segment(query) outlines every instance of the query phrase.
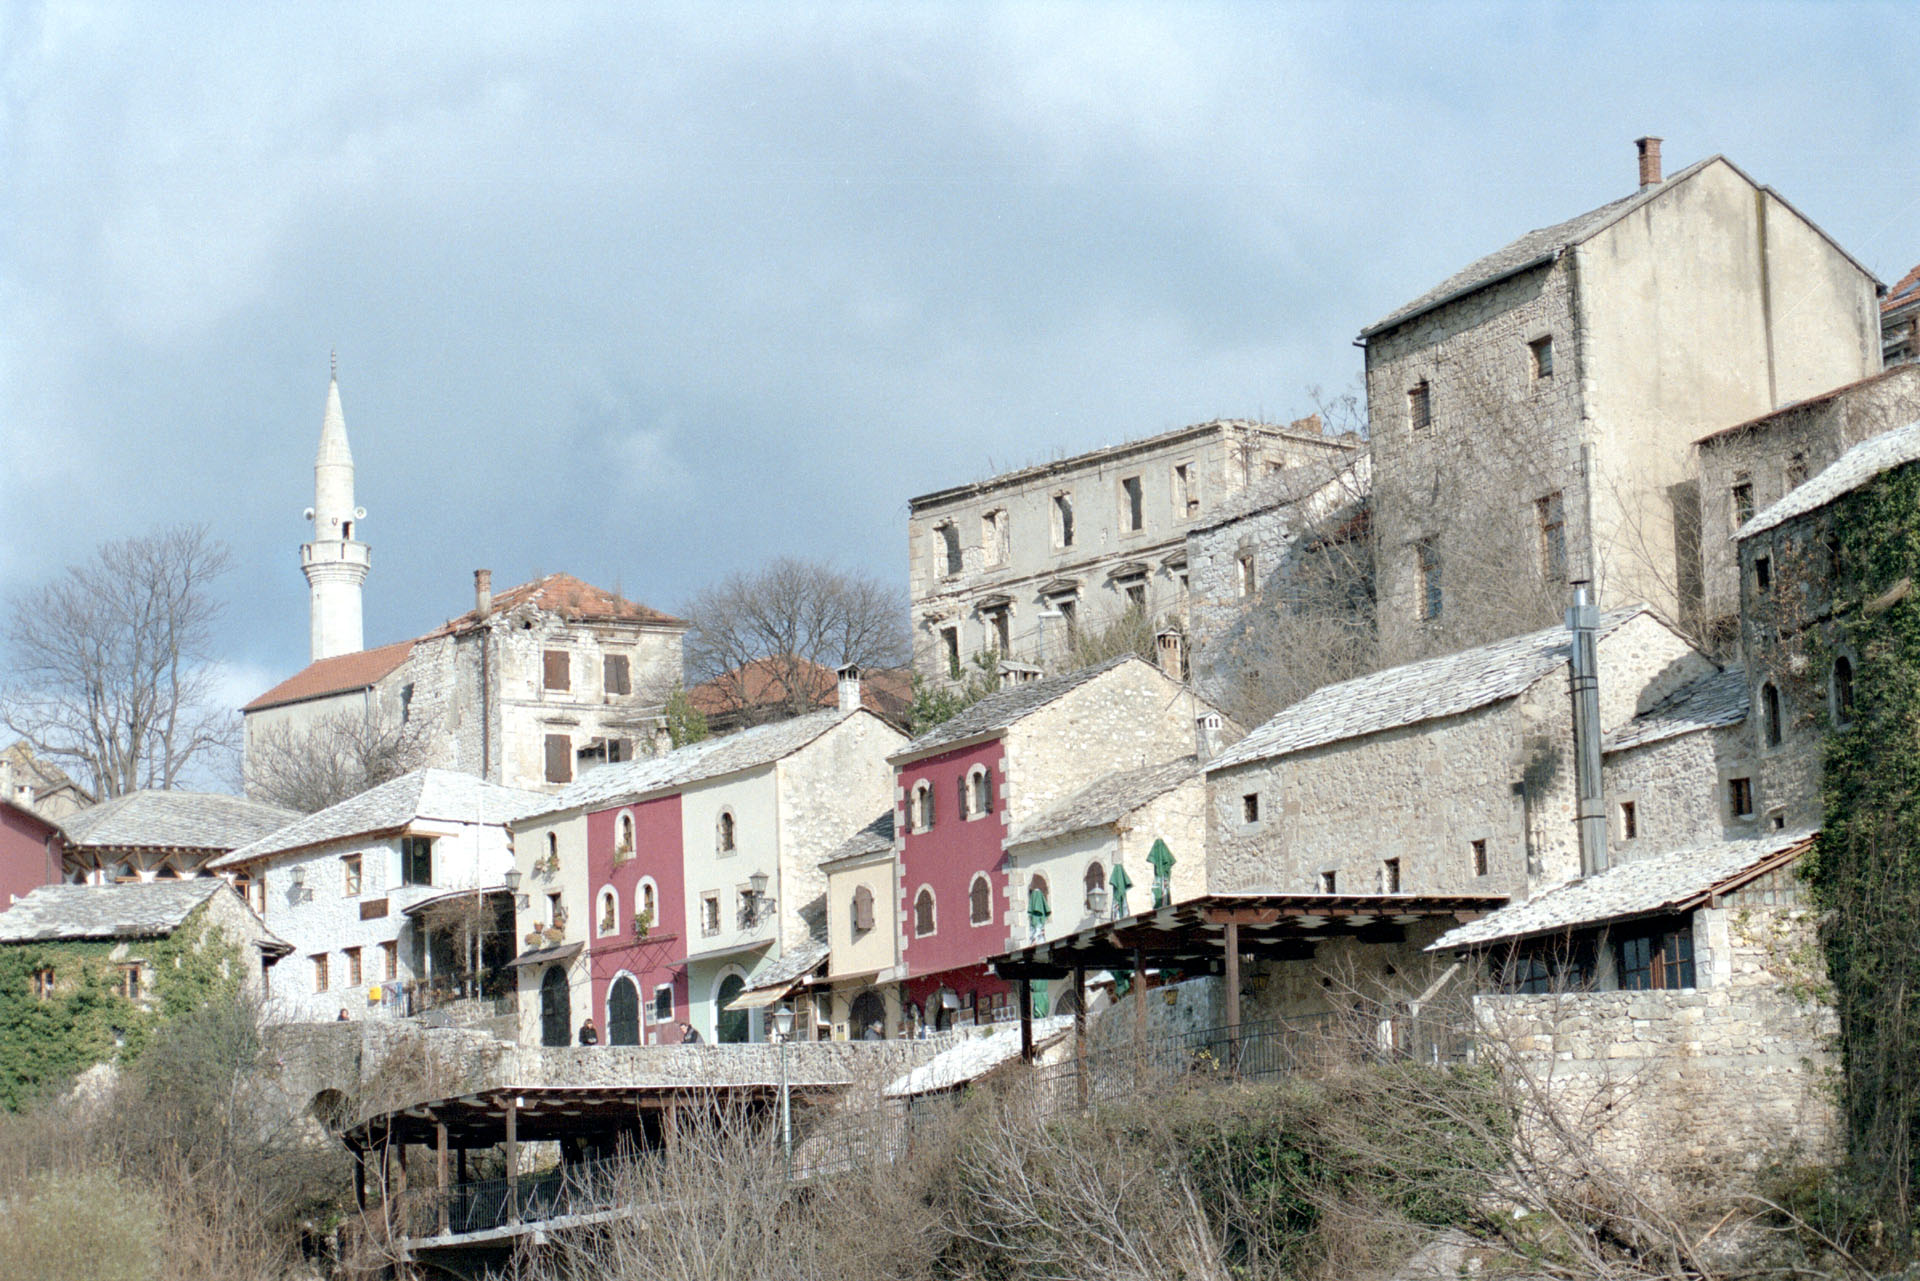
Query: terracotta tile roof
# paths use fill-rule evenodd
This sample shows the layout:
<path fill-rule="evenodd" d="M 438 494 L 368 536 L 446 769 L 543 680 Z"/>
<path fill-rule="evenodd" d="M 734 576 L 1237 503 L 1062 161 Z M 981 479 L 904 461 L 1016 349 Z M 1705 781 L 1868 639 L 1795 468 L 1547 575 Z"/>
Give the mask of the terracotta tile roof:
<path fill-rule="evenodd" d="M 527 605 L 556 614 L 570 622 L 620 622 L 684 628 L 688 623 L 635 601 L 629 600 L 564 573 L 554 573 L 493 595 L 491 612 L 502 613 Z M 472 630 L 481 623 L 476 611 L 469 611 L 420 638 L 425 639 Z"/>
<path fill-rule="evenodd" d="M 757 660 L 686 690 L 689 702 L 705 716 L 716 717 L 781 705 L 788 699 L 785 678 L 786 663 L 770 658 Z M 902 672 L 866 670 L 861 675 L 861 705 L 897 725 L 904 725 L 911 701 L 910 678 Z M 801 658 L 802 683 L 813 692 L 812 705 L 822 708 L 838 706 L 838 674 L 819 663 Z"/>
<path fill-rule="evenodd" d="M 1882 304 L 1883 315 L 1920 300 L 1920 265 L 1916 265 L 1889 290 Z"/>
<path fill-rule="evenodd" d="M 339 655 L 316 661 L 245 705 L 241 710 L 248 712 L 370 687 L 391 673 L 406 661 L 416 641 L 406 640 L 374 649 Z"/>

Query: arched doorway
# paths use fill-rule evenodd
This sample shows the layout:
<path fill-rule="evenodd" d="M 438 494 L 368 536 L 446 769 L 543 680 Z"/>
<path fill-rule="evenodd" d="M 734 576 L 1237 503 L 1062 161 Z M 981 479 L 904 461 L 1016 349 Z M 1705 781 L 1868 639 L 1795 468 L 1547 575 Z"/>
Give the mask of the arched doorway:
<path fill-rule="evenodd" d="M 877 1025 L 883 1036 L 885 1028 L 885 1005 L 880 993 L 871 989 L 861 991 L 854 999 L 849 1012 L 847 1034 L 850 1039 L 859 1040 L 866 1038 L 870 1029 Z"/>
<path fill-rule="evenodd" d="M 570 1043 L 571 1035 L 570 993 L 564 965 L 552 965 L 546 970 L 541 982 L 541 1042 L 543 1046 L 565 1046 Z"/>
<path fill-rule="evenodd" d="M 610 1045 L 636 1045 L 640 1043 L 639 1020 L 639 1000 L 636 986 L 631 979 L 623 975 L 615 980 L 610 989 L 607 1002 L 608 1040 Z"/>
<path fill-rule="evenodd" d="M 731 1010 L 727 1008 L 733 1000 L 741 994 L 745 986 L 744 977 L 738 974 L 729 974 L 718 984 L 715 995 L 716 1025 L 716 1041 L 723 1043 L 744 1043 L 750 1039 L 750 1016 L 746 1010 Z"/>

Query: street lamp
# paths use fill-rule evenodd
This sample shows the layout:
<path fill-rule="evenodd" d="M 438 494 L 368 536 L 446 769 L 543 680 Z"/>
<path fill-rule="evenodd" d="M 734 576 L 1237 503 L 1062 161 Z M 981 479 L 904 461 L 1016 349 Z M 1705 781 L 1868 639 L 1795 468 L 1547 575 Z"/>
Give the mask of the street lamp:
<path fill-rule="evenodd" d="M 794 1011 L 790 1005 L 782 1005 L 774 1013 L 775 1030 L 781 1046 L 781 1115 L 784 1155 L 787 1181 L 792 1182 L 792 1139 L 788 1069 L 788 1046 L 794 1023 Z"/>
<path fill-rule="evenodd" d="M 530 899 L 517 893 L 522 880 L 522 874 L 516 867 L 504 872 L 503 881 L 506 889 L 513 898 L 516 909 L 527 907 Z"/>
<path fill-rule="evenodd" d="M 767 897 L 767 891 L 770 879 L 767 873 L 760 871 L 749 876 L 749 891 L 753 904 L 753 915 L 751 924 L 758 924 L 765 916 L 771 904 Z"/>

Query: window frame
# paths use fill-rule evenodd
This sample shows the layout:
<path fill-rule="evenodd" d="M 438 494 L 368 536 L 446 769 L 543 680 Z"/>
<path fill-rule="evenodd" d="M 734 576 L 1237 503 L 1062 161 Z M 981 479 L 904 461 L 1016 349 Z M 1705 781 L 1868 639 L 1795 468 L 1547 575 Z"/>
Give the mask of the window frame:
<path fill-rule="evenodd" d="M 603 886 L 597 898 L 595 917 L 595 925 L 596 937 L 602 938 L 616 936 L 620 931 L 620 896 L 616 887 L 610 884 Z M 611 908 L 611 922 L 607 919 Z"/>
<path fill-rule="evenodd" d="M 607 697 L 631 695 L 632 691 L 631 666 L 630 656 L 625 653 L 603 653 L 603 692 Z"/>
<path fill-rule="evenodd" d="M 1547 334 L 1528 340 L 1527 344 L 1532 382 L 1537 383 L 1552 380 L 1554 373 L 1554 344 L 1552 334 Z"/>
<path fill-rule="evenodd" d="M 362 948 L 357 945 L 342 948 L 342 954 L 346 961 L 346 986 L 350 989 L 364 986 L 364 969 Z"/>
<path fill-rule="evenodd" d="M 313 988 L 314 994 L 322 994 L 331 991 L 330 974 L 330 960 L 328 952 L 321 952 L 308 956 L 312 966 Z"/>
<path fill-rule="evenodd" d="M 1752 821 L 1757 815 L 1752 776 L 1744 776 L 1728 776 L 1725 794 L 1730 818 L 1734 821 Z"/>
<path fill-rule="evenodd" d="M 972 927 L 990 926 L 994 916 L 992 887 L 990 879 L 984 872 L 977 872 L 970 880 L 968 896 L 969 908 L 969 922 Z M 977 911 L 983 902 L 985 906 L 984 914 Z M 984 888 L 984 895 L 978 893 Z"/>
<path fill-rule="evenodd" d="M 422 886 L 432 887 L 433 883 L 435 838 L 413 834 L 405 834 L 400 839 L 401 882 L 403 887 Z M 417 879 L 418 859 L 424 856 L 426 875 L 425 879 Z"/>
<path fill-rule="evenodd" d="M 542 648 L 542 692 L 571 692 L 571 652 L 562 648 Z"/>
<path fill-rule="evenodd" d="M 1416 433 L 1429 429 L 1432 425 L 1432 390 L 1430 381 L 1422 377 L 1406 390 L 1409 430 Z"/>
<path fill-rule="evenodd" d="M 721 932 L 722 923 L 719 891 L 702 891 L 700 898 L 700 925 L 701 937 L 706 938 L 717 937 Z"/>
<path fill-rule="evenodd" d="M 361 851 L 342 856 L 341 861 L 343 877 L 343 898 L 357 898 L 364 890 L 364 860 Z"/>
<path fill-rule="evenodd" d="M 911 920 L 914 938 L 932 937 L 937 933 L 937 898 L 931 886 L 923 883 L 915 890 Z M 926 912 L 921 912 L 924 903 Z"/>
<path fill-rule="evenodd" d="M 1698 990 L 1697 960 L 1690 917 L 1677 922 L 1667 918 L 1627 931 L 1615 931 L 1612 940 L 1617 988 L 1622 991 L 1675 991 Z"/>
<path fill-rule="evenodd" d="M 674 985 L 670 982 L 655 986 L 648 1001 L 643 1007 L 647 1013 L 647 1023 L 655 1025 L 671 1024 L 676 1021 L 677 1003 L 674 993 Z M 666 1012 L 664 1016 L 660 1014 L 660 998 L 662 993 L 666 994 Z"/>

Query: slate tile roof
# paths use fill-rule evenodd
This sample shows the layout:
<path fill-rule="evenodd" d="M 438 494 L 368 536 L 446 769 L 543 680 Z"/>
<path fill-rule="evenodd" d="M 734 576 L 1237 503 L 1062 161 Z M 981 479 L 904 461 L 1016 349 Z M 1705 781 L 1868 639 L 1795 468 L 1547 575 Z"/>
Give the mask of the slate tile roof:
<path fill-rule="evenodd" d="M 824 868 L 842 861 L 868 857 L 892 850 L 894 838 L 895 813 L 890 808 L 832 851 L 821 861 L 820 866 Z"/>
<path fill-rule="evenodd" d="M 376 648 L 317 660 L 246 704 L 241 711 L 248 712 L 370 687 L 389 675 L 406 661 L 417 641 L 408 640 Z"/>
<path fill-rule="evenodd" d="M 1205 766 L 1208 773 L 1254 761 L 1277 758 L 1322 745 L 1469 711 L 1520 694 L 1568 660 L 1569 634 L 1564 627 L 1553 627 L 1323 687 L 1276 715 Z M 1637 606 L 1604 613 L 1597 634 L 1602 639 L 1646 610 Z"/>
<path fill-rule="evenodd" d="M 1449 951 L 1689 908 L 1715 894 L 1727 892 L 1778 863 L 1790 862 L 1811 846 L 1815 832 L 1773 833 L 1764 838 L 1717 843 L 1617 865 L 1600 873 L 1547 890 L 1527 900 L 1453 929 L 1428 946 L 1427 951 Z"/>
<path fill-rule="evenodd" d="M 299 817 L 295 811 L 230 795 L 160 790 L 141 790 L 111 799 L 67 817 L 59 824 L 69 845 L 80 849 L 131 848 L 227 851 L 252 842 Z"/>
<path fill-rule="evenodd" d="M 1825 469 L 1746 522 L 1735 534 L 1737 540 L 1744 540 L 1813 511 L 1865 485 L 1883 473 L 1920 459 L 1920 421 L 1882 433 L 1849 448 Z"/>
<path fill-rule="evenodd" d="M 895 753 L 891 759 L 900 760 L 923 756 L 947 745 L 1008 728 L 1022 718 L 1112 670 L 1134 661 L 1150 667 L 1134 654 L 1124 654 L 1086 668 L 1000 689 L 980 700 L 951 719 L 924 732 Z"/>
<path fill-rule="evenodd" d="M 65 940 L 154 938 L 169 935 L 214 894 L 228 889 L 225 881 L 215 876 L 173 881 L 140 882 L 102 886 L 49 885 L 36 888 L 0 914 L 0 943 Z"/>
<path fill-rule="evenodd" d="M 743 991 L 756 991 L 786 987 L 803 978 L 828 957 L 829 945 L 823 940 L 814 939 L 794 948 L 787 949 L 780 957 L 768 962 Z"/>
<path fill-rule="evenodd" d="M 450 820 L 502 825 L 552 800 L 548 795 L 504 787 L 464 773 L 428 767 L 402 776 L 313 814 L 297 817 L 264 837 L 239 848 L 208 865 L 219 869 L 278 854 L 350 838 L 401 829 L 417 818 Z"/>
<path fill-rule="evenodd" d="M 1740 723 L 1749 713 L 1750 696 L 1744 666 L 1734 665 L 1695 680 L 1607 735 L 1603 741 L 1603 752 L 1620 751 L 1688 733 Z"/>
<path fill-rule="evenodd" d="M 596 767 L 557 794 L 544 798 L 547 804 L 532 813 L 543 814 L 604 807 L 652 793 L 775 762 L 809 744 L 847 718 L 862 713 L 860 709 L 843 713 L 836 707 L 789 720 L 753 727 L 733 734 L 689 744 L 662 755 Z"/>
<path fill-rule="evenodd" d="M 1197 757 L 1190 755 L 1165 763 L 1109 774 L 1020 826 L 1009 839 L 1008 845 L 1032 843 L 1113 824 L 1141 806 L 1201 773 Z"/>
<path fill-rule="evenodd" d="M 1728 427 L 1718 429 L 1697 439 L 1695 444 L 1711 448 L 1725 444 L 1792 415 L 1851 395 L 1871 385 L 1894 379 L 1913 379 L 1920 376 L 1920 370 L 1909 364 L 1901 364 L 1781 406 Z"/>

